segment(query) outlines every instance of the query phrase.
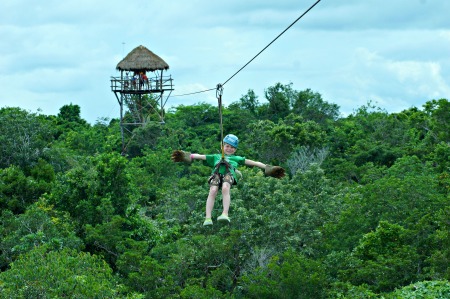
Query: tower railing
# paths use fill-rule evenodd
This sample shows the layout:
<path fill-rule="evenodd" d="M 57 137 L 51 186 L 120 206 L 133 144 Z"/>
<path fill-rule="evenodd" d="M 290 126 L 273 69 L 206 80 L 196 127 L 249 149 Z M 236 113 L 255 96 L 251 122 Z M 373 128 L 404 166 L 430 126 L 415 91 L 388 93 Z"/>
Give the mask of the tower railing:
<path fill-rule="evenodd" d="M 169 76 L 155 77 L 151 77 L 145 80 L 135 79 L 131 77 L 111 77 L 111 89 L 113 92 L 128 93 L 153 93 L 170 90 L 170 91 L 174 90 L 173 85 L 173 80 L 170 75 Z"/>

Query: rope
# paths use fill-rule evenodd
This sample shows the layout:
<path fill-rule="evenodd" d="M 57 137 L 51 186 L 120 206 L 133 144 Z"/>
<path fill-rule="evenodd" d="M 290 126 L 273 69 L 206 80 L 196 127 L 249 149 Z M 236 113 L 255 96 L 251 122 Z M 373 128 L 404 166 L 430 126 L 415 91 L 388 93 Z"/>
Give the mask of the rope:
<path fill-rule="evenodd" d="M 225 158 L 224 150 L 223 137 L 224 139 L 223 132 L 223 126 L 222 107 L 222 101 L 223 87 L 221 84 L 217 84 L 216 91 L 216 96 L 218 100 L 218 106 L 220 121 L 221 142 L 221 146 L 222 160 L 226 159 Z"/>
<path fill-rule="evenodd" d="M 221 160 L 216 164 L 214 173 L 219 174 L 220 172 L 220 167 L 221 165 L 225 165 L 225 173 L 229 173 L 230 164 L 226 161 L 225 156 L 224 149 L 224 145 L 223 138 L 224 140 L 223 127 L 222 106 L 222 101 L 223 87 L 221 84 L 217 84 L 216 91 L 216 96 L 218 100 L 218 106 L 220 122 L 221 142 Z"/>

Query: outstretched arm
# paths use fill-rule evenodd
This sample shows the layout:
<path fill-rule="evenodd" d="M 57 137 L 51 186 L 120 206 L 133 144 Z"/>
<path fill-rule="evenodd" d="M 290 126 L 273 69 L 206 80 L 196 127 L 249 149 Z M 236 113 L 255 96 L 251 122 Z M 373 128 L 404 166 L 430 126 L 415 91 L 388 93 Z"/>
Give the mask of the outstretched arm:
<path fill-rule="evenodd" d="M 192 163 L 192 161 L 196 159 L 199 160 L 206 160 L 206 155 L 197 154 L 193 154 L 189 152 L 187 152 L 180 150 L 176 150 L 172 152 L 171 159 L 175 162 L 183 162 L 188 164 Z"/>
<path fill-rule="evenodd" d="M 260 162 L 247 159 L 245 160 L 245 164 L 246 166 L 250 166 L 254 167 L 252 166 L 258 167 L 262 169 L 264 169 L 266 166 L 266 164 Z"/>
<path fill-rule="evenodd" d="M 281 178 L 285 176 L 285 171 L 282 167 L 278 166 L 273 166 L 260 162 L 247 159 L 245 161 L 245 165 L 250 166 L 255 166 L 265 170 L 264 171 L 265 175 L 277 178 Z"/>
<path fill-rule="evenodd" d="M 200 154 L 191 154 L 190 156 L 192 160 L 206 160 L 206 155 Z"/>

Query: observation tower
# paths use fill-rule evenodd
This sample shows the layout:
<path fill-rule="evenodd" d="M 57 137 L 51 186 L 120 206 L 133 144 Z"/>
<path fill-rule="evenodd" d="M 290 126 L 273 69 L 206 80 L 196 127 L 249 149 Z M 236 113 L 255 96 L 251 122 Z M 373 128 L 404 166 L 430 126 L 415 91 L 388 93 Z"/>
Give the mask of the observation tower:
<path fill-rule="evenodd" d="M 158 122 L 164 125 L 164 107 L 168 98 L 173 90 L 173 80 L 170 75 L 164 75 L 164 71 L 169 70 L 169 65 L 161 58 L 145 47 L 141 45 L 134 49 L 121 61 L 117 64 L 116 69 L 121 72 L 119 77 L 111 77 L 111 89 L 114 93 L 118 101 L 120 108 L 120 124 L 122 140 L 122 154 L 126 151 L 125 134 L 131 134 L 133 127 L 140 126 L 144 126 L 150 122 Z"/>

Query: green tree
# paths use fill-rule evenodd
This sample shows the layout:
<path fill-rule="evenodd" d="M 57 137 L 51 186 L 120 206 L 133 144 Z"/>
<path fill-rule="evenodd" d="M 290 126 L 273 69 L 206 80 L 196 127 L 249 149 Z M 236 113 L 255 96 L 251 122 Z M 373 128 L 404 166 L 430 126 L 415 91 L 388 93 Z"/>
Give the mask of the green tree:
<path fill-rule="evenodd" d="M 255 272 L 246 274 L 242 279 L 244 284 L 245 295 L 248 298 L 326 298 L 326 288 L 327 284 L 325 271 L 319 262 L 308 258 L 302 255 L 288 251 L 280 256 L 274 256 L 271 260 L 267 267 L 258 269 Z"/>
<path fill-rule="evenodd" d="M 343 190 L 343 200 L 342 213 L 336 223 L 327 226 L 327 234 L 331 237 L 329 241 L 334 243 L 334 248 L 351 250 L 363 235 L 375 229 L 381 220 L 401 225 L 408 229 L 416 229 L 416 225 L 422 218 L 435 213 L 445 207 L 447 200 L 439 186 L 438 176 L 430 164 L 424 164 L 416 157 L 405 157 L 399 159 L 391 168 L 381 171 L 373 168 L 363 176 L 362 181 L 365 185 L 355 185 Z"/>
<path fill-rule="evenodd" d="M 327 121 L 334 121 L 338 119 L 339 115 L 339 105 L 329 103 L 323 100 L 321 95 L 319 93 L 311 91 L 310 89 L 303 90 L 305 91 L 296 92 L 293 100 L 292 107 L 292 112 L 302 116 L 305 120 L 309 120 L 314 121 L 322 125 L 325 125 Z"/>
<path fill-rule="evenodd" d="M 432 135 L 435 139 L 436 143 L 443 141 L 444 142 L 450 142 L 450 102 L 446 99 L 440 99 L 438 100 L 434 100 L 427 102 L 424 106 L 424 110 L 431 118 L 430 125 L 429 129 L 431 129 Z"/>
<path fill-rule="evenodd" d="M 448 206 L 430 216 L 433 224 L 437 224 L 436 227 L 432 225 L 432 233 L 430 236 L 430 242 L 422 245 L 429 250 L 424 250 L 425 262 L 423 277 L 427 279 L 438 280 L 447 279 L 445 280 L 450 280 L 450 224 L 448 220 L 450 217 L 450 207 Z"/>
<path fill-rule="evenodd" d="M 435 299 L 443 299 L 450 298 L 450 285 L 449 281 L 422 281 L 420 282 L 416 282 L 410 285 L 398 289 L 391 293 L 385 295 L 385 299 L 410 298 Z"/>
<path fill-rule="evenodd" d="M 80 227 L 86 224 L 96 224 L 109 221 L 115 215 L 125 216 L 130 203 L 135 201 L 138 197 L 135 193 L 134 189 L 130 183 L 130 177 L 127 170 L 127 162 L 126 158 L 117 153 L 105 153 L 89 158 L 60 176 L 51 193 L 47 197 L 50 203 L 55 205 L 57 209 L 68 212 L 79 223 Z"/>
<path fill-rule="evenodd" d="M 74 227 L 67 215 L 58 211 L 54 210 L 43 201 L 39 201 L 28 208 L 24 214 L 14 215 L 9 210 L 3 211 L 0 221 L 0 268 L 6 267 L 20 255 L 28 252 L 37 246 L 45 245 L 49 250 L 57 250 L 63 248 L 70 248 L 79 250 L 84 247 L 82 240 L 75 236 L 75 232 Z"/>
<path fill-rule="evenodd" d="M 87 122 L 82 119 L 80 115 L 81 111 L 80 106 L 78 105 L 68 104 L 70 105 L 65 105 L 60 108 L 60 111 L 57 116 L 60 121 L 63 122 L 72 122 L 81 124 L 85 124 Z"/>
<path fill-rule="evenodd" d="M 0 126 L 2 129 L 2 133 L 0 136 L 0 168 L 4 168 L 13 165 L 19 166 L 23 169 L 33 166 L 39 159 L 43 157 L 45 151 L 53 140 L 54 129 L 51 127 L 50 123 L 40 118 L 35 114 L 27 112 L 19 108 L 0 108 Z"/>
<path fill-rule="evenodd" d="M 177 136 L 177 144 L 178 148 L 187 149 L 194 149 L 198 152 L 202 152 L 198 149 L 207 149 L 210 151 L 217 148 L 220 141 L 219 110 L 217 106 L 204 103 L 200 103 L 195 105 L 189 106 L 180 105 L 172 109 L 167 115 L 167 126 L 170 130 L 167 135 L 173 135 Z"/>
<path fill-rule="evenodd" d="M 115 281 L 111 268 L 103 261 L 98 257 L 85 253 L 69 249 L 63 249 L 59 251 L 48 251 L 46 246 L 40 246 L 35 248 L 28 253 L 21 256 L 12 264 L 10 269 L 0 273 L 0 292 L 4 298 L 61 298 L 65 297 L 74 298 L 115 298 L 118 294 L 119 288 Z"/>
<path fill-rule="evenodd" d="M 251 123 L 255 121 L 257 117 L 248 110 L 242 109 L 237 105 L 232 104 L 223 110 L 222 116 L 223 120 L 223 127 L 225 135 L 230 133 L 234 134 L 240 138 L 241 140 L 245 140 L 247 135 L 251 131 L 247 128 Z M 220 119 L 218 115 L 216 127 L 219 133 L 220 131 Z M 220 135 L 218 135 L 216 143 L 220 145 Z M 245 146 L 245 142 L 241 144 Z"/>
<path fill-rule="evenodd" d="M 278 253 L 287 250 L 292 250 L 304 253 L 310 256 L 318 257 L 322 255 L 323 227 L 329 222 L 334 222 L 340 214 L 341 202 L 334 192 L 322 169 L 314 165 L 307 172 L 294 175 L 291 180 L 285 179 L 279 180 L 265 177 L 261 171 L 254 169 L 246 169 L 242 171 L 244 178 L 232 192 L 232 213 L 233 221 L 238 228 L 245 232 L 243 238 L 248 242 L 255 253 L 248 253 L 250 260 L 259 259 L 259 252 L 261 251 L 270 257 L 270 252 Z M 252 263 L 245 266 L 252 270 Z"/>
<path fill-rule="evenodd" d="M 117 260 L 121 255 L 125 253 L 130 249 L 137 248 L 138 244 L 143 251 L 142 254 L 148 253 L 149 249 L 156 244 L 159 239 L 158 234 L 158 230 L 147 220 L 141 218 L 137 215 L 131 215 L 126 218 L 115 215 L 110 221 L 93 226 L 89 224 L 85 226 L 85 237 L 87 249 L 93 253 L 103 256 L 106 261 L 115 269 Z"/>
<path fill-rule="evenodd" d="M 126 151 L 129 158 L 137 157 L 138 156 L 142 156 L 145 149 L 149 148 L 153 150 L 156 150 L 159 140 L 163 138 L 169 134 L 168 129 L 159 123 L 155 122 L 150 122 L 144 126 L 134 129 L 132 136 L 128 141 Z"/>
<path fill-rule="evenodd" d="M 252 159 L 258 159 L 267 163 L 279 164 L 287 160 L 293 151 L 301 146 L 320 147 L 324 144 L 326 134 L 318 124 L 312 121 L 305 121 L 300 117 L 291 113 L 289 116 L 277 123 L 267 120 L 254 122 L 249 126 L 251 133 L 246 137 L 250 140 L 247 141 L 248 145 L 252 150 L 251 154 L 256 157 Z"/>
<path fill-rule="evenodd" d="M 435 145 L 433 152 L 429 153 L 430 158 L 436 165 L 438 171 L 441 172 L 449 173 L 450 171 L 450 145 L 446 143 L 442 142 L 439 143 Z"/>
<path fill-rule="evenodd" d="M 118 126 L 113 123 L 110 127 L 103 122 L 98 122 L 93 126 L 86 125 L 82 126 L 78 126 L 78 125 L 71 129 L 63 129 L 59 137 L 56 146 L 59 149 L 63 149 L 72 151 L 69 155 L 74 156 L 75 154 L 84 155 L 91 155 L 113 151 L 118 151 L 121 149 L 120 130 Z"/>
<path fill-rule="evenodd" d="M 360 107 L 355 114 L 343 119 L 339 119 L 336 123 L 328 136 L 332 158 L 328 162 L 334 169 L 334 165 L 340 163 L 342 158 L 360 168 L 364 163 L 371 162 L 378 166 L 392 166 L 397 158 L 403 156 L 409 147 L 414 147 L 415 143 L 410 145 L 410 140 L 411 136 L 408 131 L 409 127 L 407 121 L 395 115 L 390 115 L 385 111 L 378 109 L 369 102 L 369 105 Z M 342 176 L 347 177 L 352 176 L 345 172 Z M 357 176 L 353 178 L 357 181 L 361 178 Z"/>
<path fill-rule="evenodd" d="M 127 167 L 130 177 L 130 183 L 138 190 L 139 196 L 138 203 L 144 207 L 154 207 L 155 201 L 161 197 L 164 190 L 172 188 L 178 171 L 180 169 L 178 165 L 169 159 L 171 153 L 171 149 L 164 148 L 153 151 L 149 149 L 145 149 L 142 156 L 133 158 L 128 164 Z"/>
<path fill-rule="evenodd" d="M 347 282 L 345 283 L 338 281 L 334 282 L 328 292 L 328 298 L 339 299 L 351 299 L 355 298 L 362 299 L 375 299 L 379 298 L 378 294 L 370 290 L 365 284 L 361 285 L 355 286 Z"/>
<path fill-rule="evenodd" d="M 242 95 L 237 104 L 237 106 L 241 109 L 247 110 L 252 115 L 256 116 L 258 111 L 259 104 L 258 97 L 252 89 L 249 89 L 247 93 L 248 94 Z"/>
<path fill-rule="evenodd" d="M 275 121 L 282 119 L 287 116 L 290 112 L 291 104 L 295 92 L 292 88 L 292 83 L 285 85 L 280 84 L 282 83 L 277 83 L 273 86 L 269 87 L 265 90 L 265 97 L 269 102 L 267 110 L 263 116 L 270 120 Z"/>
<path fill-rule="evenodd" d="M 221 292 L 217 290 L 210 286 L 203 288 L 199 286 L 195 285 L 190 285 L 183 289 L 180 293 L 180 298 L 185 299 L 205 298 L 216 299 L 223 298 L 227 298 L 227 296 L 222 294 Z"/>
<path fill-rule="evenodd" d="M 171 293 L 166 291 L 173 282 L 170 276 L 165 274 L 165 269 L 157 260 L 149 256 L 148 255 L 148 245 L 144 242 L 134 241 L 128 240 L 126 251 L 119 256 L 116 264 L 118 271 L 127 287 L 131 290 L 144 294 L 149 298 L 168 298 Z M 123 240 L 119 241 L 124 244 Z"/>
<path fill-rule="evenodd" d="M 404 286 L 416 279 L 416 273 L 418 273 L 419 256 L 412 245 L 413 233 L 398 225 L 390 223 L 382 220 L 376 230 L 365 235 L 361 240 L 359 245 L 355 248 L 350 268 L 342 272 L 345 279 L 349 279 L 354 285 L 359 285 L 366 284 L 373 290 L 377 292 L 387 292 L 392 291 L 398 287 Z"/>
<path fill-rule="evenodd" d="M 30 174 L 28 177 L 18 166 L 11 166 L 0 170 L 0 209 L 8 209 L 16 214 L 23 213 L 27 207 L 37 201 L 42 194 L 51 190 L 55 175 L 53 169 L 49 164 L 42 160 L 39 160 L 31 170 L 29 170 Z"/>

